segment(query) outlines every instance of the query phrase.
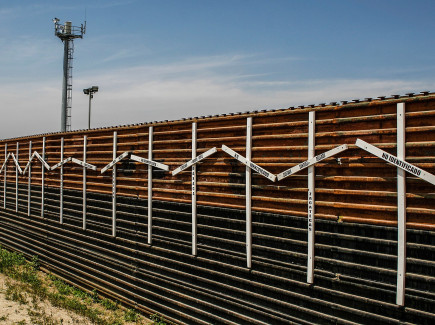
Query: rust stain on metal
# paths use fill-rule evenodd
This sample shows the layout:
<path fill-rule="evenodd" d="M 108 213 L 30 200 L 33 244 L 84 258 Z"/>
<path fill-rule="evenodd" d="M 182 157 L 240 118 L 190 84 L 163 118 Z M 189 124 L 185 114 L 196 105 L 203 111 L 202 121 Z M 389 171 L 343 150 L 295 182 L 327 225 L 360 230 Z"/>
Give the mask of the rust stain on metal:
<path fill-rule="evenodd" d="M 127 150 L 142 157 L 148 155 L 148 126 L 154 126 L 153 153 L 155 161 L 169 165 L 169 172 L 191 159 L 191 125 L 195 120 L 198 130 L 197 153 L 201 154 L 213 146 L 219 148 L 224 144 L 243 155 L 245 151 L 246 133 L 246 117 L 253 117 L 252 162 L 272 173 L 277 174 L 307 159 L 308 112 L 316 110 L 316 155 L 342 144 L 347 144 L 350 148 L 341 154 L 339 163 L 334 157 L 316 165 L 316 217 L 335 221 L 339 215 L 342 222 L 356 222 L 389 225 L 396 223 L 396 168 L 386 163 L 355 146 L 355 139 L 360 138 L 392 154 L 396 152 L 395 104 L 406 102 L 406 160 L 435 174 L 435 94 L 424 94 L 410 97 L 372 99 L 362 102 L 302 107 L 298 109 L 287 109 L 148 123 L 133 125 L 30 136 L 0 141 L 0 160 L 4 159 L 4 147 L 15 148 L 18 141 L 21 167 L 28 152 L 29 141 L 32 141 L 32 150 L 42 152 L 42 136 L 46 136 L 46 160 L 50 166 L 60 161 L 60 141 L 63 136 L 65 143 L 64 156 L 80 158 L 83 154 L 82 138 L 86 135 L 88 139 L 87 152 L 87 163 L 97 166 L 97 172 L 87 171 L 87 191 L 98 193 L 111 193 L 111 175 L 102 175 L 98 172 L 112 160 L 112 132 L 118 131 L 118 155 Z M 215 155 L 200 162 L 197 169 L 198 204 L 244 209 L 244 167 L 226 155 L 219 149 Z M 275 184 L 253 172 L 253 182 L 252 210 L 305 217 L 307 178 L 306 171 L 302 171 Z M 424 229 L 435 229 L 435 201 L 433 197 L 434 187 L 407 174 L 407 197 L 408 227 Z M 175 176 L 168 172 L 159 172 L 153 175 L 153 199 L 165 201 L 190 203 L 190 174 L 187 170 Z M 117 196 L 147 197 L 147 168 L 137 165 L 130 175 L 117 174 Z M 64 173 L 64 188 L 82 190 L 82 167 L 65 164 Z M 52 188 L 59 188 L 59 170 L 45 172 L 45 185 Z M 41 185 L 41 164 L 32 165 L 32 185 Z M 7 162 L 7 182 L 15 182 L 14 165 Z M 19 176 L 20 185 L 28 184 L 26 176 Z"/>

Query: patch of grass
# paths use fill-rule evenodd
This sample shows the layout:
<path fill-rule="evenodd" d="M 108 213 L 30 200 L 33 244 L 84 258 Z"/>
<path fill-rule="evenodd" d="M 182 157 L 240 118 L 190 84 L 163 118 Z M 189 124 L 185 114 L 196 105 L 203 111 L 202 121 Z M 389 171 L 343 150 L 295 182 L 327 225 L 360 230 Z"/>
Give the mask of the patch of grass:
<path fill-rule="evenodd" d="M 72 293 L 72 287 L 67 284 L 59 279 L 53 276 L 51 276 L 53 285 L 54 285 L 60 295 L 68 295 Z"/>
<path fill-rule="evenodd" d="M 125 312 L 124 317 L 125 321 L 130 322 L 136 322 L 138 320 L 139 316 L 139 315 L 136 311 L 132 309 L 129 309 Z"/>
<path fill-rule="evenodd" d="M 122 325 L 126 322 L 138 324 L 149 324 L 150 322 L 145 320 L 145 318 L 132 309 L 123 309 L 119 303 L 106 298 L 100 299 L 95 288 L 92 292 L 88 293 L 66 283 L 62 280 L 52 275 L 48 275 L 51 285 L 54 290 L 47 295 L 48 299 L 53 305 L 67 309 L 86 317 L 94 323 L 101 325 Z"/>
<path fill-rule="evenodd" d="M 35 255 L 30 262 L 27 262 L 23 255 L 18 253 L 8 251 L 4 249 L 0 246 L 0 272 L 5 274 L 13 279 L 29 284 L 35 289 L 41 286 L 41 282 L 38 276 L 37 272 L 39 267 L 39 263 L 38 259 Z"/>
<path fill-rule="evenodd" d="M 83 304 L 81 300 L 76 297 L 71 297 L 73 298 L 67 299 L 65 301 L 65 307 L 70 310 L 72 310 L 78 312 L 83 315 L 84 315 L 87 308 L 86 305 Z"/>
<path fill-rule="evenodd" d="M 14 325 L 26 325 L 26 321 L 25 320 L 21 320 L 21 321 L 14 323 Z"/>
<path fill-rule="evenodd" d="M 106 309 L 110 310 L 114 310 L 118 309 L 118 304 L 115 302 L 111 300 L 107 299 L 103 299 L 102 298 L 101 303 Z"/>
<path fill-rule="evenodd" d="M 150 315 L 150 319 L 154 322 L 151 324 L 156 325 L 167 325 L 165 321 L 163 316 L 158 314 L 159 313 L 155 313 L 155 314 Z"/>
<path fill-rule="evenodd" d="M 87 317 L 94 323 L 98 323 L 101 317 L 102 313 L 103 312 L 97 309 L 93 308 L 94 309 L 88 309 L 87 313 Z"/>
<path fill-rule="evenodd" d="M 14 284 L 10 281 L 8 281 L 4 284 L 6 285 L 6 290 L 5 295 L 6 299 L 18 302 L 20 305 L 27 304 L 27 302 L 26 287 L 23 285 L 19 283 L 18 284 Z"/>
<path fill-rule="evenodd" d="M 138 324 L 150 324 L 150 321 L 145 318 L 134 310 L 123 308 L 118 302 L 105 298 L 100 298 L 95 288 L 90 294 L 69 284 L 53 275 L 48 275 L 39 271 L 39 262 L 37 257 L 33 257 L 28 263 L 23 255 L 5 250 L 0 245 L 0 271 L 14 280 L 13 282 L 6 282 L 6 298 L 17 301 L 21 304 L 25 304 L 32 300 L 33 307 L 29 309 L 29 315 L 32 319 L 32 324 L 42 324 L 47 325 L 56 324 L 52 316 L 39 309 L 38 303 L 43 300 L 47 300 L 54 306 L 67 309 L 85 317 L 95 324 L 102 325 L 122 325 L 126 322 Z M 155 325 L 165 325 L 164 319 L 160 315 L 154 314 L 151 319 Z"/>
<path fill-rule="evenodd" d="M 28 315 L 30 316 L 32 324 L 39 325 L 57 325 L 60 323 L 55 320 L 52 315 L 49 315 L 37 305 L 34 305 L 34 307 L 28 309 Z"/>
<path fill-rule="evenodd" d="M 8 272 L 9 272 L 16 267 L 16 266 L 25 264 L 26 261 L 23 255 L 14 252 L 10 252 L 4 249 L 0 246 L 0 272 L 9 275 Z"/>
<path fill-rule="evenodd" d="M 9 315 L 5 315 L 0 317 L 0 321 L 6 321 L 8 319 Z"/>

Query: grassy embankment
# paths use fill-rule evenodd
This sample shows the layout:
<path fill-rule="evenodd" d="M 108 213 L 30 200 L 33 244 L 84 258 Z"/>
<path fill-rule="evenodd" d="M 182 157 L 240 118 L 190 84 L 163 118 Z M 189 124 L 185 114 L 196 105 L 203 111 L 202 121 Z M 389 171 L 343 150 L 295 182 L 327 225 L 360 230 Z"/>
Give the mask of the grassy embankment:
<path fill-rule="evenodd" d="M 5 284 L 5 291 L 6 299 L 18 302 L 19 304 L 28 306 L 27 310 L 33 324 L 54 325 L 60 323 L 42 309 L 41 303 L 48 301 L 53 306 L 65 309 L 79 315 L 86 317 L 91 323 L 102 325 L 145 324 L 151 324 L 162 325 L 166 324 L 163 318 L 159 314 L 151 315 L 149 320 L 134 310 L 124 308 L 120 304 L 109 299 L 99 297 L 95 290 L 90 294 L 70 285 L 53 275 L 39 271 L 38 259 L 35 255 L 31 261 L 26 261 L 23 255 L 3 249 L 0 245 L 0 273 L 3 273 L 7 278 Z M 0 321 L 7 321 L 7 315 L 0 317 Z"/>

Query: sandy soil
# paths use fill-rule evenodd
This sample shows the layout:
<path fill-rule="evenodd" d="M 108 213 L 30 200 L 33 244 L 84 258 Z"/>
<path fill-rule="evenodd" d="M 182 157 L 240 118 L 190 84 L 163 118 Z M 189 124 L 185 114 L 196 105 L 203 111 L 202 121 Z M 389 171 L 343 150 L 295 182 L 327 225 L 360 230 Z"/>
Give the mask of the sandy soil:
<path fill-rule="evenodd" d="M 89 320 L 64 309 L 54 307 L 48 302 L 40 302 L 35 306 L 29 298 L 27 304 L 20 304 L 19 302 L 8 300 L 5 297 L 6 288 L 5 284 L 6 278 L 3 274 L 0 274 L 0 324 L 33 324 L 31 314 L 39 313 L 38 319 L 43 319 L 43 317 L 48 317 L 45 319 L 50 319 L 55 324 L 92 324 Z"/>

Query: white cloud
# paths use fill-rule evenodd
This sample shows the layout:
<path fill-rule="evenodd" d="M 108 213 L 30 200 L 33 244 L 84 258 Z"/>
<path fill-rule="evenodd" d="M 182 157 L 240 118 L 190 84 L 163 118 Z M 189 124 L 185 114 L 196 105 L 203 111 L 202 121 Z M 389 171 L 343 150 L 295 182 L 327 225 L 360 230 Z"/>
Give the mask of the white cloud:
<path fill-rule="evenodd" d="M 24 36 L 11 40 L 10 38 L 6 39 L 0 39 L 0 59 L 2 64 L 15 62 L 26 65 L 50 61 L 59 57 L 58 51 L 53 51 L 53 41 L 49 39 L 36 39 L 31 36 Z"/>
<path fill-rule="evenodd" d="M 252 56 L 236 54 L 237 55 L 220 55 L 204 57 L 199 57 L 191 58 L 172 63 L 157 65 L 146 65 L 110 71 L 104 76 L 111 77 L 115 75 L 121 82 L 138 79 L 140 80 L 152 78 L 162 79 L 171 76 L 179 79 L 188 77 L 192 78 L 196 77 L 198 73 L 203 74 L 208 74 L 212 73 L 214 69 L 235 66 L 239 66 L 247 63 Z"/>
<path fill-rule="evenodd" d="M 354 79 L 287 81 L 274 81 L 250 80 L 250 76 L 213 73 L 209 70 L 204 70 L 195 65 L 182 64 L 176 68 L 179 73 L 173 73 L 170 67 L 145 67 L 134 69 L 120 70 L 111 75 L 105 74 L 100 83 L 100 92 L 95 96 L 93 117 L 95 126 L 101 126 L 136 123 L 155 120 L 176 119 L 187 117 L 262 109 L 285 108 L 291 106 L 314 104 L 325 102 L 388 95 L 395 93 L 403 94 L 410 91 L 417 91 L 428 88 L 433 89 L 435 84 L 417 81 Z M 79 124 L 86 125 L 86 120 L 82 119 Z M 81 105 L 86 106 L 86 102 L 81 98 Z M 214 67 L 218 65 L 212 63 L 207 67 Z M 145 70 L 149 73 L 140 73 Z"/>
<path fill-rule="evenodd" d="M 2 84 L 0 88 L 0 106 L 2 117 L 0 120 L 0 138 L 8 138 L 29 135 L 39 133 L 52 132 L 57 131 L 60 123 L 60 100 L 61 96 L 60 91 L 56 88 L 54 83 L 47 83 L 44 85 L 36 84 L 20 83 L 11 85 Z"/>
<path fill-rule="evenodd" d="M 251 110 L 281 108 L 326 102 L 404 93 L 435 88 L 435 82 L 404 80 L 351 79 L 311 80 L 274 80 L 267 76 L 227 72 L 233 68 L 251 61 L 251 56 L 236 55 L 192 59 L 159 66 L 141 66 L 133 68 L 119 69 L 106 72 L 91 71 L 86 74 L 80 72 L 80 78 L 74 78 L 72 121 L 73 129 L 87 128 L 88 98 L 81 90 L 95 84 L 101 88 L 92 101 L 92 126 L 97 127 L 145 122 L 156 120 L 171 120 L 180 118 Z M 4 138 L 56 131 L 60 130 L 61 85 L 60 80 L 42 80 L 38 83 L 28 83 L 4 84 L 0 86 L 0 106 L 3 116 L 0 122 L 0 138 Z"/>

